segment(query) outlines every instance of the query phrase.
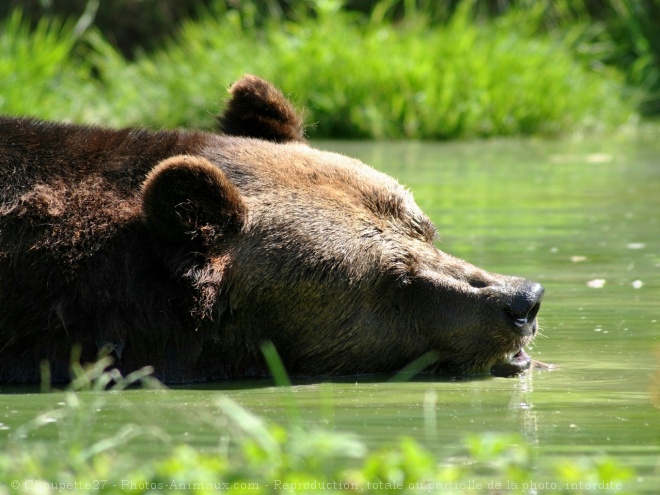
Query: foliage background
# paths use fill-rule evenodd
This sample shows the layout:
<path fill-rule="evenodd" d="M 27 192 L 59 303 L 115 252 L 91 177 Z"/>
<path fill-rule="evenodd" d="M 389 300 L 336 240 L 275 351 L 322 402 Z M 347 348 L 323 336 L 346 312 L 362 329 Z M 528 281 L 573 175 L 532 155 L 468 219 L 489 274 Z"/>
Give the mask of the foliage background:
<path fill-rule="evenodd" d="M 266 0 L 257 2 L 249 0 L 115 0 L 111 2 L 96 0 L 7 0 L 0 5 L 0 18 L 6 18 L 19 7 L 33 23 L 46 16 L 77 19 L 97 27 L 115 48 L 131 59 L 141 49 L 154 50 L 173 35 L 184 20 L 200 18 L 206 10 L 220 4 L 229 9 L 252 13 L 260 24 L 273 17 L 294 19 L 302 10 L 313 11 L 322 0 Z M 576 1 L 500 0 L 481 0 L 473 2 L 475 18 L 484 19 L 500 16 L 515 8 L 540 7 L 542 25 L 548 30 L 577 23 L 591 23 L 590 35 L 593 36 L 591 50 L 598 52 L 608 62 L 624 68 L 635 83 L 645 83 L 658 90 L 660 83 L 659 71 L 660 63 L 660 4 L 657 0 L 580 0 Z M 448 21 L 465 0 L 447 0 L 440 2 L 429 0 L 348 0 L 342 2 L 344 10 L 378 15 L 395 22 L 400 21 L 413 11 L 420 12 L 434 25 L 442 25 Z M 645 109 L 653 113 L 660 112 L 660 102 L 654 97 L 654 106 Z"/>
<path fill-rule="evenodd" d="M 652 115 L 660 111 L 659 37 L 660 11 L 658 0 L 508 1 L 461 1 L 435 2 L 424 0 L 337 1 L 139 0 L 70 0 L 63 3 L 45 0 L 7 1 L 0 6 L 0 112 L 114 125 L 177 126 L 212 129 L 228 85 L 246 72 L 254 72 L 277 83 L 307 115 L 309 137 L 443 139 L 505 135 L 553 134 L 607 129 L 634 122 L 635 114 Z"/>

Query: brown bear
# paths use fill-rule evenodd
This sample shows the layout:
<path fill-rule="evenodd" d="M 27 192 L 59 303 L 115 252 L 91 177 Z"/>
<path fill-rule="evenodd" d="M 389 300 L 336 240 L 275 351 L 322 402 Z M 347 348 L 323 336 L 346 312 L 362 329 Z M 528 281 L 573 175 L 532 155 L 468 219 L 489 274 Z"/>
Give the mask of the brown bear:
<path fill-rule="evenodd" d="M 246 76 L 232 86 L 227 109 L 219 120 L 222 133 L 129 129 L 115 130 L 10 117 L 0 119 L 0 382 L 39 382 L 41 363 L 48 362 L 53 381 L 67 381 L 72 346 L 80 346 L 82 361 L 93 361 L 101 348 L 111 351 L 122 373 L 152 364 L 158 377 L 168 383 L 267 375 L 261 351 L 262 342 L 273 341 L 289 374 L 300 376 L 341 375 L 396 371 L 432 351 L 434 359 L 428 370 L 437 373 L 513 375 L 529 367 L 531 359 L 523 349 L 537 333 L 536 317 L 543 294 L 542 285 L 523 279 L 490 273 L 440 251 L 435 247 L 436 228 L 414 202 L 411 193 L 395 180 L 354 159 L 312 148 L 304 139 L 301 119 L 279 90 L 255 76 Z"/>

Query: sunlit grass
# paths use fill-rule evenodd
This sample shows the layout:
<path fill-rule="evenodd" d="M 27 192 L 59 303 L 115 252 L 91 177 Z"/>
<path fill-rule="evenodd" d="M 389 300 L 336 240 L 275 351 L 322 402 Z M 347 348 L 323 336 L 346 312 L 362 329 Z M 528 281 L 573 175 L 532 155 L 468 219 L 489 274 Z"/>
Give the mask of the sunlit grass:
<path fill-rule="evenodd" d="M 224 87 L 245 72 L 253 72 L 275 82 L 305 110 L 311 136 L 338 137 L 439 139 L 524 134 L 555 134 L 580 129 L 597 129 L 622 124 L 630 118 L 632 106 L 621 101 L 621 79 L 614 71 L 605 76 L 589 70 L 573 57 L 567 45 L 547 35 L 532 36 L 516 26 L 524 20 L 520 11 L 484 24 L 473 22 L 467 2 L 445 26 L 432 28 L 421 19 L 396 26 L 386 23 L 375 24 L 340 10 L 339 3 L 328 2 L 325 9 L 319 7 L 315 18 L 304 17 L 296 23 L 275 20 L 264 30 L 256 30 L 235 12 L 209 16 L 202 22 L 186 24 L 176 42 L 168 49 L 137 62 L 141 68 L 160 80 L 174 98 L 152 115 L 154 123 L 166 121 L 168 111 L 182 118 L 174 125 L 213 125 L 211 101 L 223 94 Z"/>
<path fill-rule="evenodd" d="M 632 119 L 634 102 L 623 100 L 623 77 L 612 69 L 595 71 L 571 51 L 571 43 L 563 38 L 530 30 L 532 10 L 515 10 L 495 20 L 480 22 L 473 15 L 468 1 L 443 25 L 433 25 L 420 12 L 395 25 L 374 15 L 370 18 L 341 10 L 341 2 L 326 1 L 315 4 L 314 15 L 302 10 L 294 23 L 278 16 L 257 27 L 246 13 L 219 7 L 206 13 L 199 22 L 186 22 L 181 30 L 162 50 L 138 56 L 134 62 L 125 61 L 97 32 L 87 32 L 81 41 L 75 37 L 72 26 L 44 20 L 31 36 L 17 13 L 8 21 L 1 36 L 0 112 L 16 114 L 35 114 L 43 117 L 121 125 L 146 125 L 152 127 L 184 127 L 212 129 L 230 83 L 245 73 L 254 73 L 275 82 L 305 112 L 310 137 L 446 139 L 503 135 L 555 134 L 616 127 Z"/>
<path fill-rule="evenodd" d="M 82 92 L 89 94 L 94 85 L 89 76 L 89 69 L 80 61 L 76 61 L 72 54 L 77 41 L 72 25 L 53 20 L 43 19 L 31 30 L 19 11 L 15 11 L 0 27 L 0 113 L 21 115 L 37 115 L 48 118 L 83 119 L 86 115 L 80 105 Z"/>

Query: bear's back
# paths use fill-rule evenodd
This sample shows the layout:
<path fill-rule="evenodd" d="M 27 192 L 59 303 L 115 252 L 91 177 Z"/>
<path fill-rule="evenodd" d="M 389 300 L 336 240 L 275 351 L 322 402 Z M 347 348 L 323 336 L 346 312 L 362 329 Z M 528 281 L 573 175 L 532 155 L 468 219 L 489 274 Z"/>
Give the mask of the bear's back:
<path fill-rule="evenodd" d="M 58 265 L 65 272 L 74 273 L 83 259 L 88 259 L 101 249 L 105 243 L 140 218 L 140 190 L 146 174 L 158 162 L 172 155 L 195 152 L 207 137 L 201 133 L 178 131 L 150 131 L 142 129 L 128 129 L 112 130 L 99 127 L 47 122 L 28 118 L 0 117 L 0 273 L 4 267 L 46 263 Z"/>
<path fill-rule="evenodd" d="M 24 192 L 40 185 L 62 182 L 71 187 L 91 176 L 99 176 L 109 182 L 128 189 L 127 194 L 133 193 L 139 186 L 150 168 L 163 159 L 176 154 L 193 153 L 204 139 L 204 134 L 179 131 L 152 131 L 130 128 L 113 130 L 100 127 L 48 122 L 27 118 L 0 117 L 0 200 L 4 206 L 14 201 Z"/>

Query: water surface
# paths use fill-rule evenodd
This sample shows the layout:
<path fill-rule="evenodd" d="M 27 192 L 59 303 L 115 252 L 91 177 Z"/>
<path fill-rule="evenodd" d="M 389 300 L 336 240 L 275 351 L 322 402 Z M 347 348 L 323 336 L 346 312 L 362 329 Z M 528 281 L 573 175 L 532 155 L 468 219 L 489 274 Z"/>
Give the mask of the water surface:
<path fill-rule="evenodd" d="M 660 380 L 657 376 L 660 354 L 660 132 L 655 127 L 632 135 L 603 138 L 548 140 L 511 140 L 459 143 L 315 143 L 320 147 L 355 156 L 394 176 L 412 189 L 419 204 L 431 217 L 441 232 L 440 248 L 488 270 L 524 276 L 545 284 L 546 294 L 540 316 L 542 331 L 530 351 L 536 359 L 559 365 L 555 371 L 534 371 L 516 379 L 483 378 L 422 377 L 407 383 L 390 383 L 388 375 L 298 384 L 287 392 L 261 380 L 182 387 L 170 392 L 136 390 L 87 397 L 91 408 L 101 399 L 93 424 L 85 426 L 87 436 L 102 437 L 130 422 L 155 426 L 163 432 L 163 439 L 138 441 L 126 447 L 152 455 L 164 450 L 168 442 L 188 442 L 201 447 L 215 447 L 226 421 L 214 403 L 219 396 L 228 396 L 260 415 L 282 422 L 294 401 L 307 425 L 357 432 L 371 447 L 391 443 L 401 436 L 412 436 L 446 459 L 460 453 L 465 434 L 485 432 L 517 433 L 533 447 L 541 462 L 550 462 L 557 456 L 610 456 L 639 473 L 627 488 L 633 493 L 653 493 L 660 484 Z M 0 444 L 37 413 L 51 409 L 64 399 L 62 393 L 43 394 L 4 386 L 0 395 Z M 28 438 L 58 440 L 63 433 L 55 425 L 29 433 Z"/>

